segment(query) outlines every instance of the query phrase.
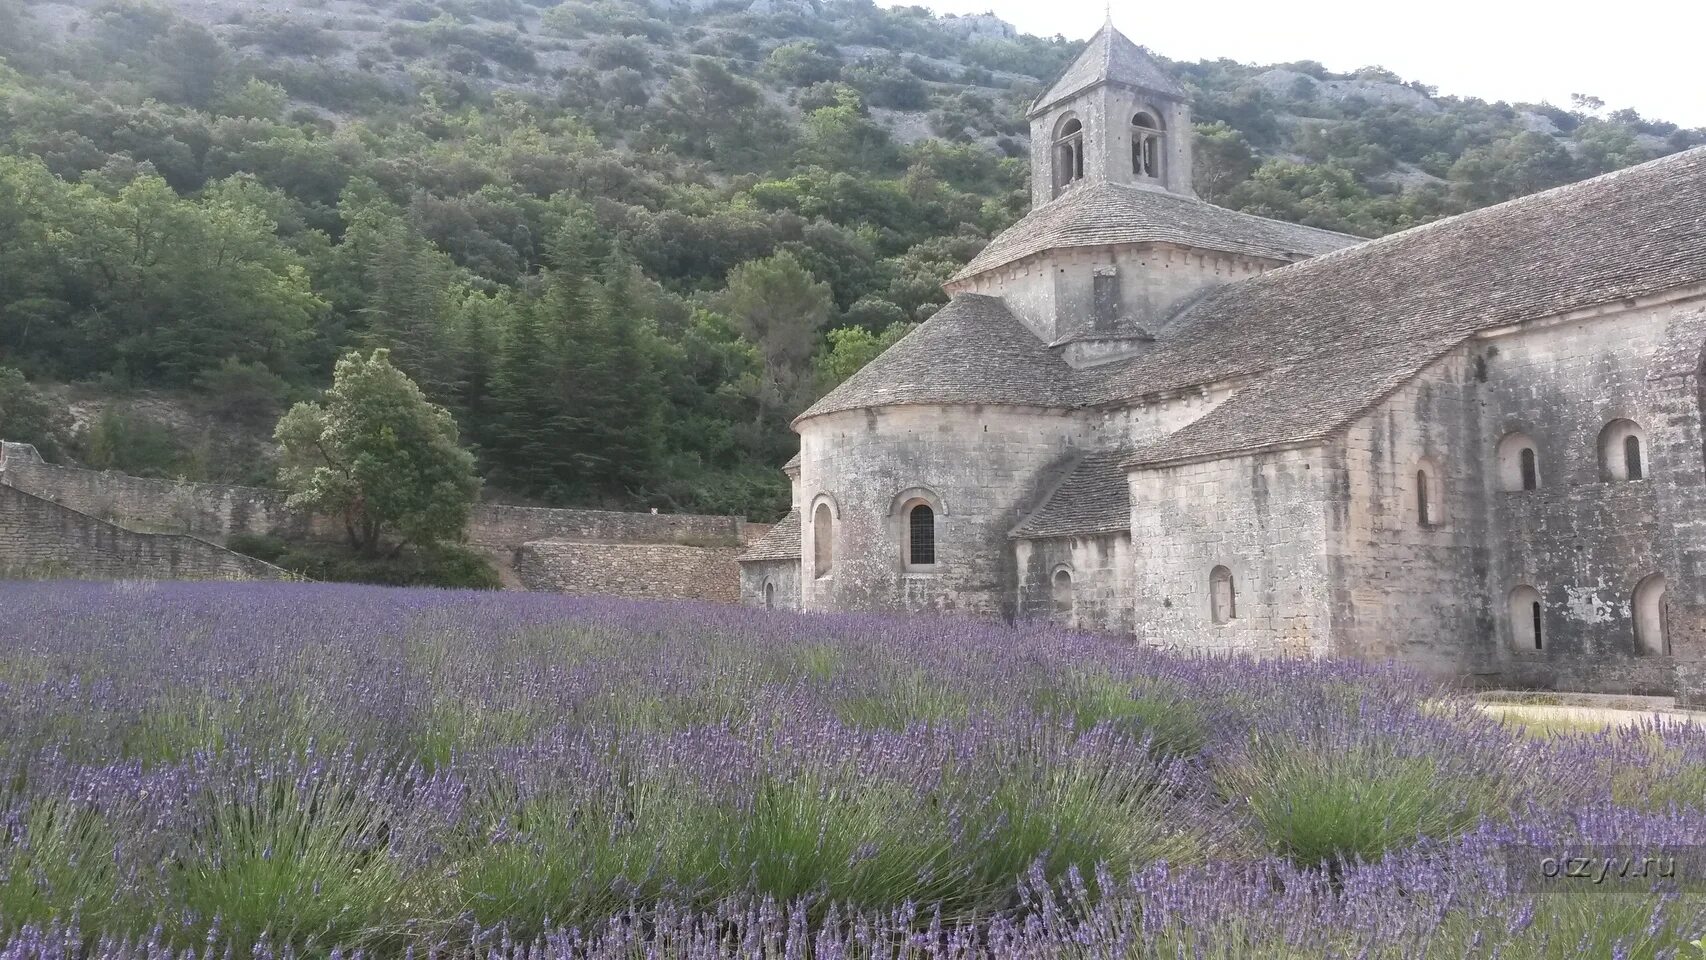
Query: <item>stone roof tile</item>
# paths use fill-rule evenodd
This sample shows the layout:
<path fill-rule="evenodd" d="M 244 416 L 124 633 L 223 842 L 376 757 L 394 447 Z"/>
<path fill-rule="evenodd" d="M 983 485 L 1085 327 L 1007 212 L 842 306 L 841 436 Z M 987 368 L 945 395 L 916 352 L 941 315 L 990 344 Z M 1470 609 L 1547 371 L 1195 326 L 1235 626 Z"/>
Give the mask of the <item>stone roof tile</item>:
<path fill-rule="evenodd" d="M 953 280 L 965 279 L 1043 252 L 1067 248 L 1150 242 L 1165 243 L 1286 262 L 1314 256 L 1362 242 L 1362 238 L 1241 213 L 1158 188 L 1105 182 L 1080 182 L 1057 199 L 1036 208 L 994 239 Z"/>
<path fill-rule="evenodd" d="M 1090 404 L 1117 404 L 1138 395 L 1250 377 L 1233 398 L 1194 424 L 1136 453 L 1131 463 L 1152 463 L 1325 437 L 1454 346 L 1481 331 L 1706 282 L 1706 148 L 1699 148 L 1628 169 L 1426 225 L 1227 285 L 1201 299 L 1161 332 L 1154 348 L 1132 361 L 1086 371 L 1101 382 L 1079 384 Z"/>
<path fill-rule="evenodd" d="M 1018 320 L 999 299 L 980 295 L 960 295 L 874 360 L 803 413 L 799 419 L 858 408 L 903 404 L 1002 404 L 1054 407 L 1080 406 L 1073 369 Z"/>
<path fill-rule="evenodd" d="M 768 533 L 737 558 L 738 563 L 798 559 L 801 555 L 801 516 L 798 510 L 791 510 L 783 519 L 775 524 Z"/>
<path fill-rule="evenodd" d="M 1107 23 L 1088 41 L 1083 52 L 1052 86 L 1032 103 L 1031 112 L 1036 112 L 1103 82 L 1114 82 L 1181 99 L 1186 96 L 1185 91 L 1150 54 Z"/>
<path fill-rule="evenodd" d="M 1014 528 L 1010 535 L 1018 540 L 1070 536 L 1084 536 L 1128 531 L 1130 523 L 1129 483 L 1121 463 L 1128 454 L 1116 451 L 1091 453 L 1082 458 L 1041 505 Z"/>

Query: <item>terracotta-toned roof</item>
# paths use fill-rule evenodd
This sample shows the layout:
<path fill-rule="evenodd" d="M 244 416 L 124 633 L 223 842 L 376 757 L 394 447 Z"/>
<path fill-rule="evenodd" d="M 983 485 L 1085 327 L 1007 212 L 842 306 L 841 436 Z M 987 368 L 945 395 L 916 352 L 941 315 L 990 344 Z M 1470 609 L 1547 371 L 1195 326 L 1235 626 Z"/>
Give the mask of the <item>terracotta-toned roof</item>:
<path fill-rule="evenodd" d="M 1052 86 L 1032 103 L 1031 112 L 1035 113 L 1101 83 L 1114 82 L 1180 99 L 1186 96 L 1185 91 L 1152 56 L 1107 23 L 1088 42 L 1083 52 Z"/>
<path fill-rule="evenodd" d="M 1244 255 L 1273 261 L 1290 262 L 1362 242 L 1362 238 L 1241 213 L 1155 187 L 1099 182 L 1080 182 L 1057 199 L 1036 208 L 997 237 L 952 279 L 965 279 L 1045 251 L 1082 247 L 1151 242 Z"/>
<path fill-rule="evenodd" d="M 766 535 L 752 545 L 747 551 L 737 558 L 738 563 L 798 559 L 801 555 L 801 516 L 797 510 L 791 510 L 783 519 L 775 524 Z"/>

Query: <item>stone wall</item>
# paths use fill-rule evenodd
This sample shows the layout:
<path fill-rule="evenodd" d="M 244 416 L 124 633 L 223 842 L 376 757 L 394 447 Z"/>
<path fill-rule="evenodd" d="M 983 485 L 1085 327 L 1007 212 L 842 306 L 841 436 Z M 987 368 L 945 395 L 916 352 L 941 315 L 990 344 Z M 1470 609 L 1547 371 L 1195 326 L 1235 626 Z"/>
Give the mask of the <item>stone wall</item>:
<path fill-rule="evenodd" d="M 1133 583 L 1137 634 L 1145 642 L 1193 650 L 1235 651 L 1260 654 L 1329 652 L 1332 623 L 1327 554 L 1327 515 L 1330 496 L 1324 450 L 1313 448 L 1236 456 L 1214 461 L 1159 466 L 1135 471 L 1131 474 Z M 1216 567 L 1227 567 L 1233 580 L 1234 616 L 1217 624 L 1211 612 L 1211 577 Z"/>
<path fill-rule="evenodd" d="M 469 541 L 478 546 L 501 549 L 535 541 L 554 540 L 607 543 L 686 544 L 700 546 L 734 546 L 754 540 L 765 529 L 737 517 L 678 514 L 658 514 L 540 508 L 482 504 L 476 506 L 469 524 Z"/>
<path fill-rule="evenodd" d="M 136 531 L 183 533 L 220 541 L 235 533 L 271 534 L 293 539 L 334 539 L 341 533 L 327 521 L 287 509 L 283 493 L 256 488 L 152 479 L 37 462 L 11 462 L 0 476 L 0 482 L 69 508 Z"/>
<path fill-rule="evenodd" d="M 276 567 L 186 535 L 134 532 L 8 486 L 0 485 L 0 576 L 67 579 L 285 579 L 287 574 Z"/>
<path fill-rule="evenodd" d="M 1486 676 L 1498 673 L 1498 657 L 1485 639 L 1491 627 L 1484 578 L 1488 563 L 1488 523 L 1475 366 L 1465 348 L 1445 357 L 1352 424 L 1330 448 L 1330 482 L 1340 493 L 1329 513 L 1329 557 L 1333 579 L 1334 651 L 1342 655 L 1401 660 L 1428 673 L 1451 676 Z M 1417 476 L 1428 472 L 1429 523 L 1421 522 Z"/>
<path fill-rule="evenodd" d="M 344 532 L 333 522 L 286 508 L 284 493 L 257 488 L 151 479 L 36 462 L 16 462 L 0 473 L 0 482 L 131 529 L 178 532 L 219 540 L 237 533 L 271 534 L 291 539 L 340 540 Z M 739 544 L 750 537 L 745 520 L 735 517 L 556 509 L 477 504 L 469 521 L 469 539 L 474 545 L 489 549 L 513 549 L 529 541 L 555 539 L 618 543 Z"/>
<path fill-rule="evenodd" d="M 1018 540 L 1014 545 L 1018 571 L 1017 615 L 1022 619 L 1049 620 L 1071 627 L 1130 635 L 1135 629 L 1135 610 L 1132 586 L 1131 538 L 1126 532 L 1095 536 Z M 1062 570 L 1070 577 L 1070 590 L 1065 597 L 1057 595 L 1055 577 Z"/>
<path fill-rule="evenodd" d="M 548 540 L 525 543 L 516 550 L 514 568 L 526 590 L 601 595 L 638 599 L 701 600 L 734 603 L 740 599 L 740 571 L 736 561 L 743 547 L 701 547 L 672 544 L 620 544 Z"/>
<path fill-rule="evenodd" d="M 865 410 L 816 417 L 801 423 L 802 588 L 804 610 L 887 610 L 960 613 L 981 617 L 1013 617 L 1016 593 L 1009 532 L 1035 504 L 1046 476 L 1067 466 L 1069 451 L 1086 445 L 1091 432 L 1084 418 L 1058 411 L 1018 407 L 945 407 L 918 405 Z M 904 563 L 905 523 L 901 506 L 915 496 L 935 505 L 936 563 L 925 569 Z M 834 564 L 828 572 L 816 569 L 815 511 L 820 503 L 829 503 L 833 516 Z"/>
<path fill-rule="evenodd" d="M 1512 685 L 1643 693 L 1699 692 L 1706 643 L 1706 449 L 1701 440 L 1700 350 L 1706 342 L 1706 306 L 1691 304 L 1649 306 L 1602 316 L 1588 316 L 1495 338 L 1479 346 L 1475 359 L 1481 380 L 1483 489 L 1490 511 L 1488 564 L 1485 585 L 1493 621 L 1483 637 Z M 1632 612 L 1635 584 L 1655 572 L 1665 576 L 1671 656 L 1643 654 L 1635 642 Z M 1646 433 L 1647 475 L 1638 481 L 1611 480 L 1600 459 L 1600 431 L 1614 419 L 1633 419 Z M 1537 454 L 1538 490 L 1505 490 L 1497 468 L 1497 442 L 1514 431 L 1529 437 Z M 1543 599 L 1542 649 L 1514 643 L 1508 597 L 1518 585 L 1533 586 Z"/>
<path fill-rule="evenodd" d="M 759 608 L 786 610 L 800 610 L 800 560 L 794 559 L 751 561 L 740 564 L 740 600 L 743 605 Z"/>
<path fill-rule="evenodd" d="M 655 598 L 737 600 L 740 580 L 732 558 L 769 528 L 737 517 L 554 509 L 478 504 L 468 527 L 470 545 L 489 554 L 510 587 Z M 48 464 L 19 452 L 0 462 L 0 484 L 125 533 L 176 534 L 220 542 L 237 533 L 268 534 L 294 540 L 339 542 L 344 531 L 333 521 L 288 509 L 281 492 L 247 487 L 176 482 Z M 74 554 L 88 539 L 71 539 L 67 548 Z"/>

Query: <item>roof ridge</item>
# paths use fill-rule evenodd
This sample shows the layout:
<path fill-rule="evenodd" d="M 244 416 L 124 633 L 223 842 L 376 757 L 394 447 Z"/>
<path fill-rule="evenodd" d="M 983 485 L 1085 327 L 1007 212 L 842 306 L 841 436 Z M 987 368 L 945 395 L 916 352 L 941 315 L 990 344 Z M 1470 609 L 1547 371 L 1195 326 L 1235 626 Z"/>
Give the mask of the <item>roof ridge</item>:
<path fill-rule="evenodd" d="M 1295 273 L 1312 264 L 1328 263 L 1354 253 L 1392 244 L 1400 240 L 1450 225 L 1502 215 L 1511 210 L 1521 209 L 1546 199 L 1583 190 L 1593 185 L 1608 182 L 1652 168 L 1670 164 L 1695 155 L 1706 157 L 1706 146 L 1698 146 L 1648 160 L 1641 163 L 1511 198 L 1498 203 L 1472 209 L 1373 238 L 1364 238 L 1362 242 L 1289 264 L 1250 279 L 1254 280 L 1288 271 Z"/>

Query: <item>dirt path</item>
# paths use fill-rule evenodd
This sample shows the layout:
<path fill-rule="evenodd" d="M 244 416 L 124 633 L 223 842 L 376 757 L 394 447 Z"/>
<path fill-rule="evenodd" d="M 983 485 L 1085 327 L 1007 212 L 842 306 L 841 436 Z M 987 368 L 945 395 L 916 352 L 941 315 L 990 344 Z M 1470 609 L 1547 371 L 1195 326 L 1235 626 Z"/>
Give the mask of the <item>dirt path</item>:
<path fill-rule="evenodd" d="M 1608 727 L 1623 727 L 1656 720 L 1662 724 L 1693 724 L 1706 733 L 1706 713 L 1672 710 L 1647 711 L 1587 706 L 1524 704 L 1482 702 L 1477 705 L 1490 714 L 1542 731 L 1571 731 L 1594 732 Z"/>

